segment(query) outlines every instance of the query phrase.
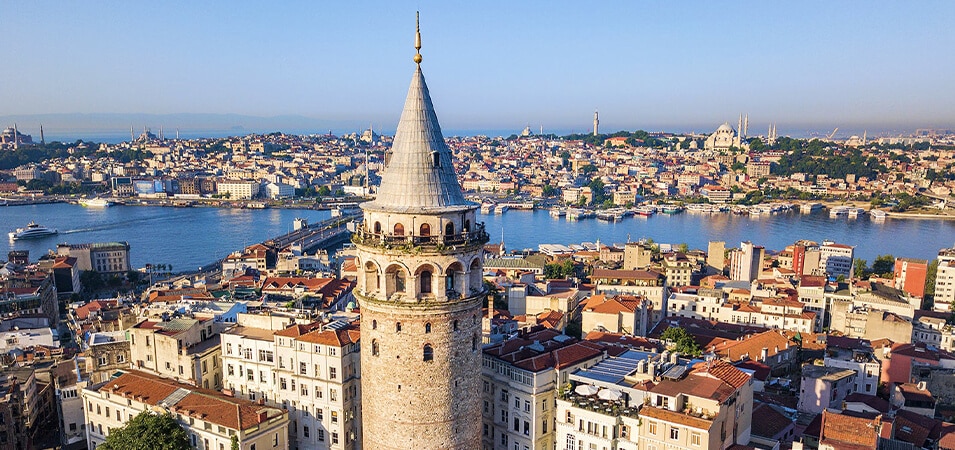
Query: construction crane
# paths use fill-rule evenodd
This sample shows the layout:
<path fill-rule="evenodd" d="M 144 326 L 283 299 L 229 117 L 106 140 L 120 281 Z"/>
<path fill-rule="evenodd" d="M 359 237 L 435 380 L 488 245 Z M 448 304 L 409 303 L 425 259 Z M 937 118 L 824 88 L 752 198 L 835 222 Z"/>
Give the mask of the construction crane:
<path fill-rule="evenodd" d="M 837 126 L 833 131 L 833 132 L 826 136 L 827 140 L 832 140 L 832 139 L 837 132 L 839 128 Z"/>

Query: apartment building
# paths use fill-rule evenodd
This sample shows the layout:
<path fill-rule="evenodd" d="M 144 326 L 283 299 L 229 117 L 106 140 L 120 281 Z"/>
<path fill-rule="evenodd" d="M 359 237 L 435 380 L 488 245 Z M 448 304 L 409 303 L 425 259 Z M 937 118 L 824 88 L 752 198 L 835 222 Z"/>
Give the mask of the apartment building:
<path fill-rule="evenodd" d="M 524 334 L 519 337 L 485 347 L 483 351 L 483 381 L 482 446 L 483 450 L 542 449 L 552 450 L 557 442 L 555 438 L 555 403 L 558 387 L 568 382 L 569 374 L 578 369 L 588 367 L 602 359 L 607 346 L 596 342 L 580 341 L 552 330 L 541 330 Z"/>
<path fill-rule="evenodd" d="M 222 450 L 231 449 L 233 436 L 237 439 L 238 448 L 245 450 L 287 450 L 289 446 L 287 441 L 289 420 L 288 413 L 284 410 L 228 396 L 214 390 L 202 389 L 136 370 L 129 370 L 108 381 L 86 387 L 82 392 L 85 414 L 87 441 L 90 448 L 94 448 L 102 444 L 113 429 L 124 426 L 129 420 L 144 411 L 172 414 L 177 421 L 185 430 L 193 448 L 204 450 Z"/>
<path fill-rule="evenodd" d="M 239 314 L 237 325 L 222 333 L 223 363 L 227 391 L 239 397 L 288 409 L 290 418 L 289 441 L 293 448 L 310 449 L 353 449 L 361 447 L 360 372 L 359 332 L 356 324 L 345 321 L 334 321 L 330 323 L 313 322 L 305 324 L 290 324 L 288 318 Z"/>
<path fill-rule="evenodd" d="M 557 434 L 558 448 L 624 450 L 651 449 L 724 449 L 749 443 L 752 426 L 753 388 L 750 376 L 726 363 L 714 361 L 688 366 L 689 362 L 676 356 L 655 360 L 646 358 L 643 352 L 629 351 L 617 357 L 607 359 L 588 369 L 575 372 L 572 376 L 573 388 L 563 390 L 557 402 Z M 658 382 L 649 382 L 649 378 L 656 378 Z M 644 380 L 632 383 L 631 378 Z"/>
<path fill-rule="evenodd" d="M 222 389 L 222 371 L 220 365 L 221 356 L 219 335 L 213 320 L 183 317 L 173 318 L 165 315 L 158 320 L 152 319 L 143 321 L 127 330 L 132 366 L 137 369 L 173 379 L 207 389 Z"/>
<path fill-rule="evenodd" d="M 650 301 L 653 306 L 649 316 L 650 326 L 654 325 L 664 318 L 667 308 L 666 304 L 669 293 L 665 276 L 658 272 L 650 270 L 625 270 L 595 269 L 591 277 L 592 282 L 596 285 L 596 293 L 621 294 L 640 296 Z"/>
<path fill-rule="evenodd" d="M 96 271 L 102 274 L 124 274 L 130 270 L 129 253 L 130 247 L 127 242 L 107 242 L 105 243 L 65 244 L 58 244 L 57 249 L 57 255 L 76 258 L 76 269 L 82 271 Z"/>
<path fill-rule="evenodd" d="M 819 247 L 820 259 L 819 264 L 819 268 L 829 276 L 835 278 L 841 276 L 848 278 L 852 275 L 852 266 L 854 255 L 854 246 L 836 243 L 832 241 L 824 241 Z"/>

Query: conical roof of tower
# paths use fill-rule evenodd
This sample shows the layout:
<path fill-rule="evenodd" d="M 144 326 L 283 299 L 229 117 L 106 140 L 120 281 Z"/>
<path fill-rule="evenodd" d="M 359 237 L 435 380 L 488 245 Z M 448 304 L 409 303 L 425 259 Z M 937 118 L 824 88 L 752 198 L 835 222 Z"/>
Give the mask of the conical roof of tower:
<path fill-rule="evenodd" d="M 401 213 L 435 213 L 475 208 L 477 204 L 466 200 L 457 179 L 452 162 L 452 155 L 443 138 L 424 77 L 419 66 L 414 73 L 392 146 L 390 160 L 384 171 L 376 199 L 362 205 L 362 209 Z"/>

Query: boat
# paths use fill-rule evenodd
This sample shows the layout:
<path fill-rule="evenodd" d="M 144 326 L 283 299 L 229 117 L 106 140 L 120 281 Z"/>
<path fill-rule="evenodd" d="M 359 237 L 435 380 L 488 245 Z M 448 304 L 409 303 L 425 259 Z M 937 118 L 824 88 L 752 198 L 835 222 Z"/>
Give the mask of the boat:
<path fill-rule="evenodd" d="M 566 211 L 562 209 L 556 208 L 549 210 L 549 214 L 553 217 L 560 218 L 558 217 L 563 217 L 566 215 Z"/>
<path fill-rule="evenodd" d="M 506 204 L 502 204 L 497 207 L 495 211 L 496 214 L 504 214 L 506 211 L 510 209 L 510 206 Z"/>
<path fill-rule="evenodd" d="M 859 215 L 864 213 L 866 211 L 862 208 L 852 207 L 848 209 L 848 217 L 851 218 L 857 218 Z"/>
<path fill-rule="evenodd" d="M 616 222 L 622 220 L 623 217 L 622 212 L 607 210 L 609 211 L 603 211 L 599 213 L 596 213 L 596 218 L 601 221 Z"/>
<path fill-rule="evenodd" d="M 849 206 L 838 206 L 831 209 L 829 213 L 830 218 L 836 218 L 842 216 L 847 216 L 849 212 Z"/>
<path fill-rule="evenodd" d="M 108 199 L 102 198 L 96 197 L 98 198 L 84 199 L 80 200 L 80 205 L 87 207 L 109 207 L 114 205 L 114 203 Z"/>
<path fill-rule="evenodd" d="M 32 239 L 50 236 L 58 234 L 57 229 L 48 228 L 35 223 L 36 222 L 32 222 L 25 227 L 16 229 L 16 230 L 8 234 L 11 240 Z"/>
<path fill-rule="evenodd" d="M 656 213 L 656 207 L 649 205 L 644 205 L 646 206 L 641 206 L 634 209 L 634 213 L 637 215 L 648 217 Z"/>
<path fill-rule="evenodd" d="M 808 214 L 820 209 L 822 209 L 823 205 L 817 202 L 811 202 L 800 205 L 800 213 Z"/>
<path fill-rule="evenodd" d="M 665 214 L 676 214 L 681 212 L 685 209 L 681 206 L 675 205 L 666 205 L 662 208 L 662 212 Z"/>
<path fill-rule="evenodd" d="M 885 220 L 887 216 L 887 215 L 886 211 L 874 209 L 869 211 L 869 212 L 871 219 L 876 221 Z"/>
<path fill-rule="evenodd" d="M 481 214 L 489 215 L 494 213 L 495 205 L 496 204 L 490 203 L 484 203 L 480 206 L 480 210 Z"/>

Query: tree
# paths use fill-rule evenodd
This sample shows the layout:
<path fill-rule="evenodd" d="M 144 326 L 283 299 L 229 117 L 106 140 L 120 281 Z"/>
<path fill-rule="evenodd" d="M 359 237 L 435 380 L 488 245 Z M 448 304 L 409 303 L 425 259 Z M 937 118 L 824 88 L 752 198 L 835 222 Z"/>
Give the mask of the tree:
<path fill-rule="evenodd" d="M 873 263 L 872 268 L 873 273 L 879 276 L 887 276 L 887 274 L 892 274 L 894 271 L 895 258 L 890 254 L 884 255 L 879 255 Z"/>
<path fill-rule="evenodd" d="M 83 271 L 80 275 L 80 282 L 86 292 L 90 293 L 94 293 L 102 289 L 106 285 L 100 273 L 96 271 Z"/>
<path fill-rule="evenodd" d="M 166 413 L 157 415 L 149 411 L 143 411 L 122 427 L 112 430 L 102 445 L 98 448 L 106 450 L 186 450 L 191 448 L 186 432 L 176 421 L 171 414 Z"/>
<path fill-rule="evenodd" d="M 868 269 L 866 260 L 859 258 L 855 258 L 853 262 L 854 274 L 855 278 L 864 279 Z"/>
<path fill-rule="evenodd" d="M 670 327 L 661 334 L 661 339 L 672 344 L 672 349 L 684 355 L 697 356 L 702 355 L 702 350 L 691 334 L 685 329 L 681 327 Z"/>

